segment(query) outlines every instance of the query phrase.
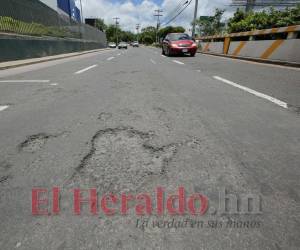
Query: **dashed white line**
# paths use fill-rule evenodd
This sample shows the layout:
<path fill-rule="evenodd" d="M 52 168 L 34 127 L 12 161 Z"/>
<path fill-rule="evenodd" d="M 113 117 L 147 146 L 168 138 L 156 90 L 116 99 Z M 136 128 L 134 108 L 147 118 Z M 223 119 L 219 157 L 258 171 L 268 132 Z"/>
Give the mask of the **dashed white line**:
<path fill-rule="evenodd" d="M 98 66 L 96 63 L 95 65 L 93 65 L 83 69 L 76 72 L 74 73 L 76 74 L 80 74 L 85 72 Z"/>
<path fill-rule="evenodd" d="M 176 60 L 173 60 L 173 62 L 178 63 L 176 64 L 184 65 L 184 63 Z"/>
<path fill-rule="evenodd" d="M 111 57 L 107 58 L 107 61 L 109 61 L 115 58 L 116 57 Z"/>
<path fill-rule="evenodd" d="M 197 70 L 197 72 L 203 72 L 201 70 Z"/>
<path fill-rule="evenodd" d="M 9 106 L 7 105 L 3 105 L 5 106 L 0 106 L 0 111 L 2 111 L 6 110 Z"/>
<path fill-rule="evenodd" d="M 59 84 L 57 83 L 52 83 L 49 85 L 53 86 L 57 86 Z"/>
<path fill-rule="evenodd" d="M 221 81 L 234 87 L 238 88 L 254 95 L 261 98 L 265 99 L 269 101 L 286 109 L 288 108 L 288 104 L 282 101 L 275 98 L 262 93 L 256 91 L 244 86 L 238 84 L 223 78 L 218 76 L 214 76 L 215 79 Z"/>
<path fill-rule="evenodd" d="M 151 63 L 156 64 L 156 62 L 152 59 L 150 59 Z"/>
<path fill-rule="evenodd" d="M 51 81 L 49 80 L 1 80 L 0 83 L 48 83 Z"/>

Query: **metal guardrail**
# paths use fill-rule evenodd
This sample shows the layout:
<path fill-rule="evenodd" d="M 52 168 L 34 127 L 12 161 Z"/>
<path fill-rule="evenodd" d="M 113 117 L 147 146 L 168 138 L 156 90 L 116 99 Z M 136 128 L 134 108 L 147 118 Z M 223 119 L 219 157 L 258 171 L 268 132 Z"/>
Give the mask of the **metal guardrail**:
<path fill-rule="evenodd" d="M 63 38 L 79 39 L 106 43 L 106 37 L 104 33 L 90 26 L 76 22 L 76 21 L 66 15 L 57 12 L 38 0 L 1 0 L 0 5 L 0 32 L 38 36 L 47 36 Z"/>

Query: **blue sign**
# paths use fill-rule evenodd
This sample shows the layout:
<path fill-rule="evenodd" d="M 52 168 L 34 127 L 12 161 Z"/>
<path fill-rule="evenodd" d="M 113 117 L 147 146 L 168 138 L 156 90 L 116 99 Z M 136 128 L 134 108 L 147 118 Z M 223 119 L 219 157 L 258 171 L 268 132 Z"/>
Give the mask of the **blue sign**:
<path fill-rule="evenodd" d="M 63 11 L 70 16 L 71 16 L 70 5 L 69 0 L 57 0 L 57 2 L 58 8 L 59 8 Z"/>
<path fill-rule="evenodd" d="M 57 2 L 58 8 L 59 8 L 67 14 L 73 19 L 78 21 L 79 23 L 80 21 L 80 12 L 78 8 L 77 8 L 75 4 L 75 0 L 57 0 Z"/>
<path fill-rule="evenodd" d="M 81 16 L 80 11 L 76 6 L 75 9 L 75 20 L 79 22 L 81 22 Z"/>

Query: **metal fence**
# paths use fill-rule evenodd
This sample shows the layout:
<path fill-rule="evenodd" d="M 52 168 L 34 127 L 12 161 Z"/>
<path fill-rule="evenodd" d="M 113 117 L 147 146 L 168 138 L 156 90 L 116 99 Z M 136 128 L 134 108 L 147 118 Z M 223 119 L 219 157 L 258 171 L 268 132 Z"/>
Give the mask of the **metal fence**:
<path fill-rule="evenodd" d="M 63 13 L 59 13 L 38 0 L 0 0 L 0 32 L 37 36 L 46 36 L 64 38 L 68 38 L 79 39 L 104 43 L 106 43 L 106 38 L 105 34 L 97 29 L 87 25 L 79 23 Z"/>

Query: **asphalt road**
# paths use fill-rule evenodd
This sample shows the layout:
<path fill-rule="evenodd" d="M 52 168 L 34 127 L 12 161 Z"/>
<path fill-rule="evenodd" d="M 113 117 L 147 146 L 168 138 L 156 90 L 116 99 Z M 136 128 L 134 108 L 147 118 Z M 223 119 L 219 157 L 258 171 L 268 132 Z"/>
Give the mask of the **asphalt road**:
<path fill-rule="evenodd" d="M 142 47 L 125 51 L 113 50 L 12 69 L 0 71 L 0 249 L 58 249 L 179 249 L 271 249 L 300 249 L 300 184 L 299 180 L 300 146 L 300 69 L 253 63 L 198 54 L 195 58 L 185 57 L 163 57 L 158 49 Z M 120 208 L 122 193 L 134 195 L 148 193 L 152 199 L 153 214 L 142 217 L 136 215 L 135 206 L 145 204 L 146 198 L 128 201 L 128 215 L 107 215 L 100 208 L 97 215 L 90 213 L 88 204 L 82 204 L 82 215 L 74 215 L 73 190 L 77 187 L 84 189 L 97 187 L 99 203 L 104 194 L 116 194 L 117 202 L 108 201 L 109 208 Z M 179 187 L 185 187 L 187 196 L 197 192 L 208 197 L 208 209 L 204 215 L 190 215 L 187 203 L 185 215 L 170 215 L 166 208 L 164 216 L 156 215 L 156 187 L 164 187 L 166 199 L 169 194 L 176 194 Z M 60 188 L 60 214 L 53 214 L 51 192 L 49 194 L 49 206 L 40 205 L 41 211 L 48 207 L 48 215 L 32 216 L 32 188 Z M 222 210 L 227 196 L 227 211 Z M 235 198 L 240 202 L 235 211 Z M 86 199 L 88 193 L 81 192 Z M 244 208 L 249 205 L 248 214 Z"/>

